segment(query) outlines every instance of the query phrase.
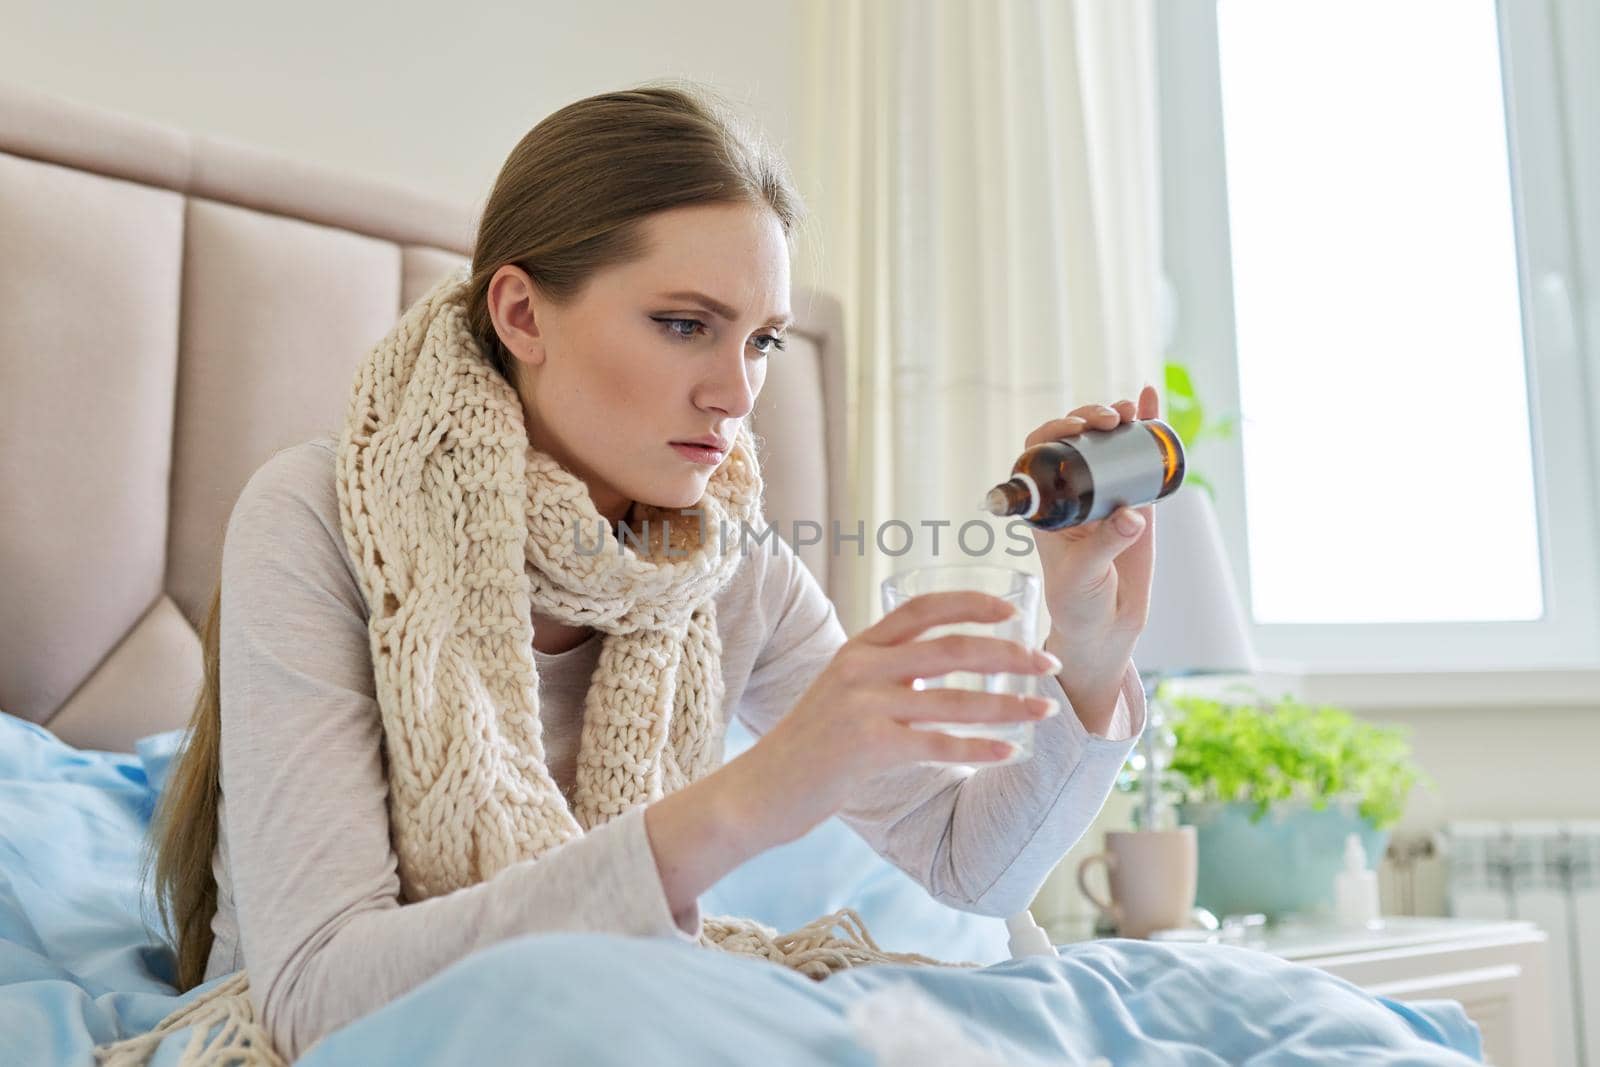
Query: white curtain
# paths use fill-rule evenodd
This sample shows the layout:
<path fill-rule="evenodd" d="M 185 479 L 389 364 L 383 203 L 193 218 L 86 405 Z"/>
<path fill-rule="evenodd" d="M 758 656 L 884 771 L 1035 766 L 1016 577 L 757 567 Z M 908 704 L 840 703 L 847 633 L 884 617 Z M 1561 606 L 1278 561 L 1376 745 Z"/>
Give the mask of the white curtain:
<path fill-rule="evenodd" d="M 984 541 L 975 529 L 963 545 L 953 541 L 958 526 L 976 518 L 985 491 L 1007 476 L 1029 430 L 1082 404 L 1136 398 L 1142 384 L 1162 385 L 1158 314 L 1160 230 L 1151 0 L 1003 0 L 996 2 L 893 0 L 820 0 L 802 5 L 807 56 L 799 102 L 800 142 L 789 154 L 813 219 L 796 277 L 838 294 L 844 304 L 849 381 L 848 454 L 853 457 L 852 514 L 838 516 L 847 533 L 862 519 L 868 536 L 863 557 L 846 541 L 833 558 L 850 576 L 851 596 L 836 607 L 851 634 L 879 617 L 877 584 L 886 574 L 918 562 L 973 562 Z M 1009 557 L 1003 550 L 1022 547 L 994 520 L 991 559 L 1037 571 L 1037 556 Z M 883 527 L 890 519 L 907 523 L 915 536 Z"/>

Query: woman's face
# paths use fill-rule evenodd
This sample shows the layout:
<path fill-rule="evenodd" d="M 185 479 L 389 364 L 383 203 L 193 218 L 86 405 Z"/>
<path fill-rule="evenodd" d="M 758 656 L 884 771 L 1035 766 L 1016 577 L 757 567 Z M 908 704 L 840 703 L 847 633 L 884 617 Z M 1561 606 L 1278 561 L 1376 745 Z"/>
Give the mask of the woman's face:
<path fill-rule="evenodd" d="M 595 273 L 573 302 L 561 307 L 544 298 L 521 268 L 503 265 L 492 279 L 487 296 L 497 332 L 515 361 L 530 441 L 586 482 L 598 511 L 612 522 L 623 517 L 634 500 L 666 508 L 693 507 L 727 452 L 708 456 L 674 444 L 712 436 L 730 446 L 764 383 L 767 361 L 790 318 L 789 250 L 780 222 L 772 210 L 756 205 L 714 204 L 678 208 L 656 214 L 643 222 L 648 245 L 642 258 Z"/>

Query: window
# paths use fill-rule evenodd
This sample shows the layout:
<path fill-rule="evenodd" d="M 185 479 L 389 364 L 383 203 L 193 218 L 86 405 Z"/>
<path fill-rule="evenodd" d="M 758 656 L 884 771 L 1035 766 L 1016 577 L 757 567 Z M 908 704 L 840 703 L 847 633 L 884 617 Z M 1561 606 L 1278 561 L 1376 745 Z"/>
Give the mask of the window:
<path fill-rule="evenodd" d="M 1164 0 L 1158 22 L 1167 268 L 1176 311 L 1168 356 L 1189 366 L 1208 409 L 1236 409 L 1242 418 L 1234 438 L 1193 448 L 1192 462 L 1217 488 L 1216 504 L 1262 658 L 1315 671 L 1494 669 L 1596 665 L 1600 638 L 1592 368 L 1585 374 L 1576 301 L 1581 282 L 1569 132 L 1574 110 L 1562 95 L 1559 37 L 1543 5 L 1472 0 Z M 1600 61 L 1600 38 L 1586 61 Z"/>

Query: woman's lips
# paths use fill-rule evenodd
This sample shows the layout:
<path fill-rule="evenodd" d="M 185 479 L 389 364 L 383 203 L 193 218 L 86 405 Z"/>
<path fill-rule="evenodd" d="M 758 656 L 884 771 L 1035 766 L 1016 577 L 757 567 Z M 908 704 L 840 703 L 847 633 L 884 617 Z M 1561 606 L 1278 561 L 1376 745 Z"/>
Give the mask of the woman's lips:
<path fill-rule="evenodd" d="M 705 446 L 673 442 L 672 446 L 679 454 L 692 461 L 698 463 L 713 466 L 720 464 L 724 458 L 725 452 Z"/>

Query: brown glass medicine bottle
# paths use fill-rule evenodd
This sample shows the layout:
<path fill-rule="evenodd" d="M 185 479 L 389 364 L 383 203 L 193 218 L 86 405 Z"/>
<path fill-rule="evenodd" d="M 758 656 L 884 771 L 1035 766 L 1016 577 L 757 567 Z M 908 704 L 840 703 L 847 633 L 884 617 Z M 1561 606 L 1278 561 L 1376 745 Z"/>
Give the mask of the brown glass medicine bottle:
<path fill-rule="evenodd" d="M 1121 506 L 1140 507 L 1168 496 L 1182 484 L 1186 466 L 1183 444 L 1173 429 L 1159 418 L 1126 422 L 1111 430 L 1087 430 L 1070 438 L 1042 443 L 1026 450 L 1016 461 L 1010 479 L 989 490 L 983 508 L 994 515 L 1019 517 L 1035 527 L 1053 530 L 1103 519 Z"/>

